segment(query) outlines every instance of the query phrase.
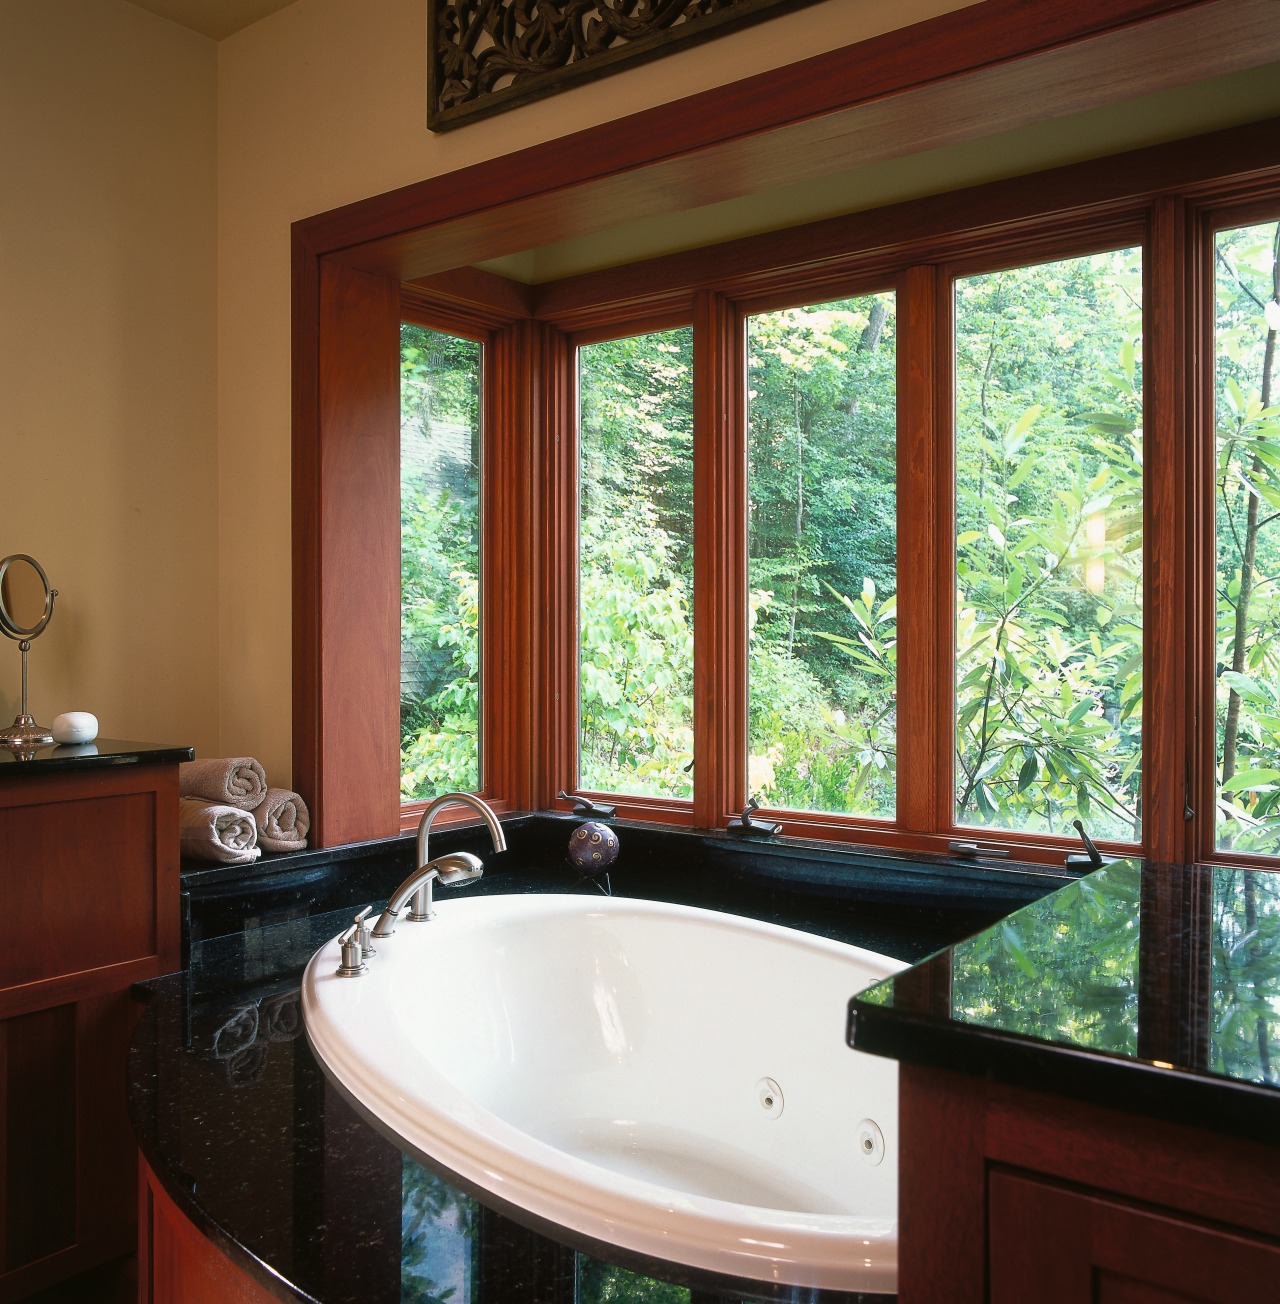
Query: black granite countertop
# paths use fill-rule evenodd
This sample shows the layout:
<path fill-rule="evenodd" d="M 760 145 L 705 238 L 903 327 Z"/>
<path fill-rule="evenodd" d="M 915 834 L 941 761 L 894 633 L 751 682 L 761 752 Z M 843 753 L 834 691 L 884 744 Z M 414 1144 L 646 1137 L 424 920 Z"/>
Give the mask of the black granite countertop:
<path fill-rule="evenodd" d="M 927 1065 L 981 1074 L 1022 1087 L 1053 1092 L 1271 1144 L 1280 1142 L 1280 872 L 1214 866 L 1146 865 L 1123 860 L 1098 870 L 851 1000 L 849 1042 L 861 1050 Z"/>
<path fill-rule="evenodd" d="M 148 743 L 99 737 L 90 743 L 74 744 L 53 744 L 35 749 L 30 755 L 0 747 L 0 780 L 23 775 L 58 773 L 143 764 L 178 763 L 194 759 L 194 749 L 187 746 Z"/>
<path fill-rule="evenodd" d="M 314 1061 L 302 1031 L 297 984 L 309 954 L 349 923 L 353 907 L 384 901 L 408 865 L 412 844 L 400 839 L 341 851 L 280 857 L 274 873 L 184 872 L 189 968 L 151 983 L 130 1056 L 130 1111 L 143 1154 L 181 1210 L 230 1257 L 282 1299 L 344 1304 L 450 1299 L 450 1304 L 654 1304 L 767 1298 L 806 1304 L 845 1304 L 850 1295 L 733 1284 L 675 1265 L 619 1259 L 620 1268 L 517 1225 L 474 1201 L 407 1157 L 350 1108 Z M 785 846 L 745 847 L 715 838 L 692 840 L 620 826 L 624 852 L 612 874 L 615 893 L 710 905 L 831 936 L 912 961 L 1005 913 L 1007 898 L 1026 902 L 1062 879 L 1007 871 L 983 890 L 979 870 Z M 469 845 L 486 859 L 486 876 L 467 892 L 590 890 L 565 863 L 563 850 L 572 819 L 504 818 L 510 851 L 495 857 L 470 829 L 432 833 L 433 852 Z"/>

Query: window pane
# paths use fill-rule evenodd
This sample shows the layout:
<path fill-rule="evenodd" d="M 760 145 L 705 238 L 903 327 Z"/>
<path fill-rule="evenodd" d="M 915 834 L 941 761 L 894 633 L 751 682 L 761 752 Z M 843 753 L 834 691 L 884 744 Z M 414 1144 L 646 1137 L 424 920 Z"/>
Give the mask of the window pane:
<path fill-rule="evenodd" d="M 749 560 L 750 616 L 748 789 L 767 806 L 890 817 L 894 814 L 896 745 L 896 396 L 894 295 L 882 294 L 758 315 L 748 322 Z"/>
<path fill-rule="evenodd" d="M 401 325 L 401 489 L 402 531 L 401 799 L 427 798 L 448 789 L 477 790 L 480 786 L 479 725 L 479 487 L 482 344 L 410 324 Z"/>
<path fill-rule="evenodd" d="M 961 279 L 955 283 L 957 477 L 956 822 L 1072 835 L 1071 822 L 1079 818 L 1092 834 L 1137 840 L 1141 833 L 1140 788 L 1142 661 L 1141 251 L 1131 249 Z"/>
<path fill-rule="evenodd" d="M 692 794 L 692 330 L 688 327 L 591 345 L 579 351 L 580 457 L 580 534 L 579 625 L 580 632 L 579 783 L 584 788 L 609 792 L 684 798 Z"/>
<path fill-rule="evenodd" d="M 1280 567 L 1280 406 L 1276 383 L 1276 348 L 1280 319 L 1280 222 L 1273 222 L 1219 233 L 1216 244 L 1217 624 L 1217 759 L 1218 765 L 1217 846 L 1255 853 L 1280 855 Z"/>

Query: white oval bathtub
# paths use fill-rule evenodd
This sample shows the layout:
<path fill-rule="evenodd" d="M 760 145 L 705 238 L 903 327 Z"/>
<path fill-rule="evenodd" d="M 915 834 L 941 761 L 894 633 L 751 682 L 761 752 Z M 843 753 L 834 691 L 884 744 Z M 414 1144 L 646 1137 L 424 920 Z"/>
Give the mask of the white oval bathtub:
<path fill-rule="evenodd" d="M 316 1057 L 358 1106 L 407 1148 L 507 1210 L 637 1254 L 742 1278 L 809 1287 L 890 1292 L 896 1288 L 897 1196 L 897 1065 L 845 1047 L 845 1011 L 850 995 L 904 966 L 887 958 L 802 932 L 702 909 L 627 899 L 560 895 L 497 895 L 437 901 L 437 919 L 419 924 L 401 922 L 358 978 L 339 978 L 336 941 L 319 950 L 307 967 L 301 994 L 306 1030 Z"/>

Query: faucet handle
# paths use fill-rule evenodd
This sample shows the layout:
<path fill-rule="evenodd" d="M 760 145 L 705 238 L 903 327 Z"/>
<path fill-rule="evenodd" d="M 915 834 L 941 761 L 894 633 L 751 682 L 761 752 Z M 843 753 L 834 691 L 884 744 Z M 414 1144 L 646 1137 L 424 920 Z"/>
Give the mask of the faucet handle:
<path fill-rule="evenodd" d="M 360 927 L 359 923 L 354 923 L 345 933 L 341 934 L 338 940 L 341 950 L 342 961 L 336 972 L 338 977 L 353 977 L 364 973 L 368 967 L 363 963 L 361 947 L 358 937 Z"/>
<path fill-rule="evenodd" d="M 370 927 L 366 920 L 372 910 L 372 906 L 368 905 L 354 916 L 354 925 L 356 929 L 356 938 L 360 945 L 362 958 L 365 959 L 377 953 L 373 946 Z"/>

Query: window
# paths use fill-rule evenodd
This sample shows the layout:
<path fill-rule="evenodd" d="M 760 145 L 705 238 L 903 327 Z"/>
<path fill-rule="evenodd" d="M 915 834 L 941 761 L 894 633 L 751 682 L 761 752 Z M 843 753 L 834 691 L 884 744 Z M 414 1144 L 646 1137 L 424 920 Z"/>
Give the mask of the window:
<path fill-rule="evenodd" d="M 1216 844 L 1220 849 L 1280 855 L 1280 526 L 1280 393 L 1277 384 L 1277 337 L 1280 332 L 1280 221 L 1221 230 L 1215 239 L 1216 619 L 1216 713 L 1217 775 Z"/>
<path fill-rule="evenodd" d="M 895 297 L 891 292 L 750 316 L 747 333 L 749 509 L 748 546 L 750 597 L 748 791 L 768 807 L 893 818 L 896 791 L 896 422 Z"/>
<path fill-rule="evenodd" d="M 955 281 L 956 573 L 956 824 L 1063 834 L 1077 818 L 1095 835 L 1135 842 L 1141 839 L 1142 501 L 1141 251 L 1129 249 L 967 277 Z"/>
<path fill-rule="evenodd" d="M 579 349 L 579 785 L 584 789 L 682 799 L 692 795 L 693 655 L 692 329 L 685 327 L 591 344 Z"/>
<path fill-rule="evenodd" d="M 1192 150 L 1165 148 L 672 255 L 538 285 L 516 285 L 490 271 L 424 276 L 405 286 L 331 259 L 297 282 L 301 330 L 314 329 L 295 392 L 301 454 L 311 434 L 324 457 L 294 457 L 296 751 L 311 786 L 343 795 L 327 843 L 381 833 L 394 795 L 395 515 L 394 374 L 379 364 L 406 315 L 402 431 L 437 457 L 465 423 L 467 474 L 440 492 L 441 462 L 405 457 L 403 605 L 402 742 L 423 768 L 404 793 L 477 785 L 514 809 L 546 808 L 572 786 L 615 795 L 627 816 L 714 828 L 754 792 L 792 834 L 944 853 L 956 839 L 1052 864 L 1077 845 L 1075 819 L 1105 846 L 1170 860 L 1280 857 L 1280 452 L 1276 370 L 1280 164 L 1273 133 L 1238 128 Z M 372 660 L 366 711 L 341 691 L 364 656 Z M 492 711 L 479 716 L 481 648 Z M 489 548 L 477 544 L 481 488 Z M 479 481 L 481 409 L 489 460 Z"/>
<path fill-rule="evenodd" d="M 480 461 L 483 346 L 479 342 L 404 322 L 400 342 L 401 378 L 401 800 L 426 799 L 448 789 L 477 790 L 481 787 L 480 722 Z"/>

